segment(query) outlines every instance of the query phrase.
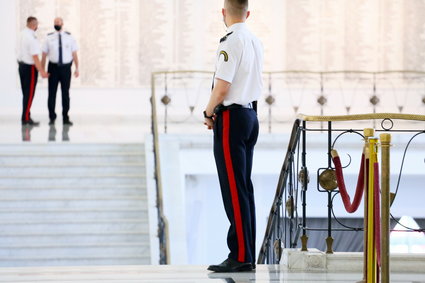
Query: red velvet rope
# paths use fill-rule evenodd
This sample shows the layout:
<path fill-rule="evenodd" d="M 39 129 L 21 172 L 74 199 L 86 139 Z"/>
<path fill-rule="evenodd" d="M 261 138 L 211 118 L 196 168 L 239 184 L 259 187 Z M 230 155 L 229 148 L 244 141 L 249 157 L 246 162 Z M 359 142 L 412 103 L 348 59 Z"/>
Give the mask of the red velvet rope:
<path fill-rule="evenodd" d="M 347 192 L 345 184 L 344 179 L 341 162 L 339 156 L 337 155 L 333 157 L 333 162 L 335 166 L 336 175 L 339 191 L 345 208 L 347 212 L 351 213 L 355 212 L 358 208 L 360 204 L 362 197 L 364 189 L 364 162 L 365 158 L 364 153 L 362 155 L 360 168 L 358 176 L 357 185 L 353 203 L 351 203 L 351 199 Z M 365 165 L 369 168 L 368 164 Z"/>
<path fill-rule="evenodd" d="M 376 163 L 374 163 L 374 213 L 375 241 L 377 256 L 377 260 L 378 266 L 381 266 L 381 248 L 380 243 L 381 237 L 380 230 L 381 232 L 380 223 L 380 186 L 379 181 L 380 183 L 379 174 L 379 165 L 376 161 Z"/>

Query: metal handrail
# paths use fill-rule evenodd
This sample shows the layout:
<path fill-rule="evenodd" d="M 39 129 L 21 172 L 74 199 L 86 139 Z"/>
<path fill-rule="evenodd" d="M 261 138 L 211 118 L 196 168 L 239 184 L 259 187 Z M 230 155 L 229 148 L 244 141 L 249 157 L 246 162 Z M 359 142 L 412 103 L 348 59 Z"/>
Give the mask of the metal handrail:
<path fill-rule="evenodd" d="M 153 139 L 153 149 L 155 170 L 154 171 L 154 176 L 156 183 L 156 200 L 158 223 L 158 233 L 160 253 L 159 258 L 159 264 L 169 264 L 169 244 L 168 223 L 166 218 L 164 214 L 163 203 L 162 181 L 161 177 L 160 154 L 159 144 L 158 129 L 158 125 L 156 108 L 155 87 L 155 74 L 152 72 L 151 79 L 151 128 Z"/>
<path fill-rule="evenodd" d="M 289 176 L 290 172 L 290 166 L 293 161 L 294 154 L 300 138 L 300 120 L 298 119 L 294 122 L 287 151 L 282 168 L 280 174 L 278 183 L 275 195 L 269 215 L 264 238 L 260 251 L 258 259 L 258 263 L 261 264 L 265 263 L 267 249 L 270 245 L 271 236 L 274 232 L 273 228 L 276 221 L 280 221 L 278 215 L 279 207 L 281 206 L 283 194 L 286 188 L 286 182 Z"/>

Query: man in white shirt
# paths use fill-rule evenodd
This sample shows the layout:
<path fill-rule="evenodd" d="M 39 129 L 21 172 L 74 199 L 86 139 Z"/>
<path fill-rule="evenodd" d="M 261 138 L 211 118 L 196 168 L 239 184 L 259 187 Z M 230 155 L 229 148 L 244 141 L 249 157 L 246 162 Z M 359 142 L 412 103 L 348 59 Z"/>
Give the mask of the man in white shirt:
<path fill-rule="evenodd" d="M 40 72 L 42 78 L 46 78 L 49 76 L 42 67 L 39 58 L 40 51 L 40 46 L 35 33 L 38 27 L 38 20 L 34 17 L 28 17 L 25 30 L 21 30 L 18 54 L 19 73 L 23 98 L 23 109 L 21 119 L 22 125 L 38 126 L 39 122 L 32 121 L 30 111 L 34 96 L 37 83 L 38 72 Z"/>
<path fill-rule="evenodd" d="M 248 0 L 225 0 L 222 12 L 227 29 L 227 35 L 221 39 L 217 54 L 216 69 L 211 96 L 208 104 L 204 112 L 204 123 L 208 129 L 214 129 L 214 153 L 225 210 L 230 223 L 227 239 L 227 243 L 230 251 L 227 259 L 219 265 L 210 265 L 207 269 L 216 272 L 229 272 L 250 271 L 255 268 L 255 254 L 256 222 L 253 185 L 251 179 L 254 146 L 257 140 L 259 128 L 256 110 L 256 103 L 262 92 L 263 47 L 258 38 L 249 31 L 245 23 L 250 13 L 248 9 Z"/>
<path fill-rule="evenodd" d="M 46 58 L 48 56 L 49 60 L 48 70 L 50 74 L 49 81 L 48 106 L 49 112 L 50 125 L 54 125 L 57 116 L 55 112 L 56 96 L 58 85 L 61 84 L 62 102 L 62 108 L 63 124 L 70 126 L 74 123 L 70 121 L 68 113 L 70 108 L 70 101 L 69 92 L 71 81 L 71 69 L 73 62 L 76 67 L 74 73 L 75 78 L 79 76 L 79 62 L 77 53 L 78 47 L 76 42 L 72 35 L 68 32 L 63 31 L 63 19 L 58 17 L 54 19 L 54 27 L 56 31 L 48 34 L 42 48 L 42 63 L 43 69 L 45 68 Z"/>

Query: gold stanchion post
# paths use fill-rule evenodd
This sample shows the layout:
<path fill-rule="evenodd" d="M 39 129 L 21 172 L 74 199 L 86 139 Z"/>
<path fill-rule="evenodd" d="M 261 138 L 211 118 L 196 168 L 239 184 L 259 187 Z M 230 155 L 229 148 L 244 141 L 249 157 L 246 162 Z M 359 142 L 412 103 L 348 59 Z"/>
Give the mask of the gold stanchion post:
<path fill-rule="evenodd" d="M 391 134 L 381 134 L 380 139 L 382 151 L 381 156 L 381 224 L 381 283 L 390 283 L 390 252 L 389 248 L 390 232 L 390 152 Z"/>
<path fill-rule="evenodd" d="M 367 199 L 368 192 L 367 187 L 368 189 L 368 169 L 366 165 L 368 160 L 370 159 L 369 156 L 369 138 L 373 137 L 375 133 L 374 129 L 370 128 L 365 128 L 363 132 L 364 132 L 364 135 L 365 143 L 363 151 L 365 156 L 364 173 L 364 213 L 364 245 L 363 250 L 364 254 L 363 265 L 363 280 L 366 281 L 367 277 L 367 230 L 368 220 L 367 216 L 368 214 L 367 207 L 367 203 L 368 197 Z"/>
<path fill-rule="evenodd" d="M 374 227 L 374 165 L 377 161 L 377 146 L 378 138 L 369 138 L 369 158 L 370 156 L 369 165 L 368 192 L 368 199 L 367 203 L 368 209 L 367 219 L 368 217 L 367 236 L 367 282 L 372 283 L 377 281 L 377 273 L 376 266 L 377 268 L 376 258 L 376 251 Z"/>

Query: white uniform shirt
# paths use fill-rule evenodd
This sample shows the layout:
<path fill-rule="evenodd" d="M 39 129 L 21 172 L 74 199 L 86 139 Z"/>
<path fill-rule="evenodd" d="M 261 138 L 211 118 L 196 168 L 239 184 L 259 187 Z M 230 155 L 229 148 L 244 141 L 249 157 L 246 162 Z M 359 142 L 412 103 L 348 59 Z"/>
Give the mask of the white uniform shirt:
<path fill-rule="evenodd" d="M 50 62 L 55 63 L 59 63 L 59 32 L 54 32 L 48 34 L 42 48 L 43 53 L 47 54 Z M 62 53 L 62 63 L 67 64 L 71 63 L 73 59 L 72 54 L 73 52 L 78 51 L 78 47 L 76 41 L 70 33 L 61 31 Z"/>
<path fill-rule="evenodd" d="M 258 100 L 262 93 L 262 88 L 263 84 L 262 80 L 263 60 L 263 47 L 259 39 L 249 31 L 245 23 L 235 23 L 227 29 L 228 34 L 220 44 L 217 53 L 217 60 L 215 78 L 221 79 L 231 84 L 228 94 L 225 98 L 223 105 L 227 106 L 231 104 L 235 104 L 246 105 L 254 101 Z"/>
<path fill-rule="evenodd" d="M 30 29 L 27 27 L 21 32 L 20 39 L 20 43 L 18 53 L 18 58 L 17 56 L 18 61 L 26 64 L 33 65 L 34 61 L 32 56 L 41 54 L 40 53 L 40 44 L 38 41 L 34 30 Z"/>

